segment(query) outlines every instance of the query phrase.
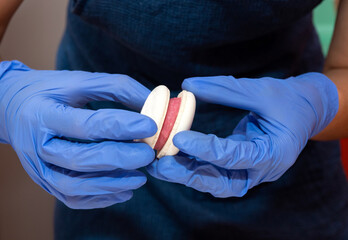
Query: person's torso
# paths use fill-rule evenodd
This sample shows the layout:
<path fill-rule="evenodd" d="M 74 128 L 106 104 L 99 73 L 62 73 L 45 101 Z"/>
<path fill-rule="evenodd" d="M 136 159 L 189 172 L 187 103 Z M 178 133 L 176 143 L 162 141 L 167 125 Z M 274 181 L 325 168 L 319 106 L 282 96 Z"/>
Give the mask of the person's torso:
<path fill-rule="evenodd" d="M 263 76 L 286 77 L 300 74 L 304 72 L 321 70 L 323 58 L 321 54 L 319 43 L 311 21 L 311 11 L 321 0 L 301 1 L 267 0 L 249 1 L 241 0 L 207 1 L 178 0 L 162 1 L 141 1 L 79 0 L 71 3 L 66 44 L 72 45 L 68 53 L 70 67 L 86 70 L 125 73 L 149 80 L 155 85 L 164 84 L 174 90 L 180 89 L 180 84 L 184 78 L 193 76 L 226 75 L 257 77 Z"/>
<path fill-rule="evenodd" d="M 311 11 L 321 0 L 264 0 L 254 1 L 240 0 L 220 1 L 210 0 L 196 1 L 190 0 L 144 1 L 75 0 L 70 2 L 67 29 L 58 54 L 58 69 L 80 70 L 127 74 L 149 87 L 164 84 L 173 90 L 179 90 L 182 81 L 187 77 L 215 75 L 232 75 L 236 77 L 257 77 L 266 76 L 283 78 L 311 71 L 321 71 L 323 60 L 317 36 L 311 21 Z M 177 184 L 160 181 L 148 176 L 148 184 L 134 192 L 134 196 L 130 201 L 103 209 L 84 211 L 72 210 L 58 203 L 56 211 L 56 239 L 236 239 L 330 239 L 341 239 L 348 224 L 348 207 L 347 184 L 340 164 L 339 147 L 337 142 L 320 143 L 310 142 L 293 167 L 276 182 L 263 184 L 249 191 L 245 197 L 220 199 Z M 192 129 L 224 137 L 232 133 L 234 127 L 247 112 L 225 107 L 198 102 L 197 112 Z M 99 103 L 92 103 L 88 106 L 93 109 L 105 107 Z M 109 102 L 108 106 L 120 107 Z"/>

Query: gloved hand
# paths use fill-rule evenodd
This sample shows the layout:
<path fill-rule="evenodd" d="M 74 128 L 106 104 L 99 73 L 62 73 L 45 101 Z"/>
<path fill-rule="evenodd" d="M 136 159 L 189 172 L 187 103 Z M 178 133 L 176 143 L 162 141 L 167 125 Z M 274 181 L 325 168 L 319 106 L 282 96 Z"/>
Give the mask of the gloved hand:
<path fill-rule="evenodd" d="M 113 109 L 103 109 L 96 111 L 81 109 L 87 102 L 103 100 L 120 102 L 132 108 L 140 109 L 150 91 L 139 83 L 125 75 L 98 73 L 91 73 L 79 71 L 46 71 L 32 70 L 18 61 L 0 63 L 0 138 L 2 142 L 11 144 L 18 156 L 24 168 L 34 181 L 69 207 L 83 209 L 104 207 L 129 200 L 132 196 L 132 190 L 136 189 L 146 183 L 146 176 L 135 169 L 148 165 L 154 158 L 154 151 L 146 144 L 123 140 L 139 139 L 151 136 L 157 131 L 156 124 L 149 118 L 138 113 L 129 111 Z M 71 142 L 67 139 L 77 139 Z"/>
<path fill-rule="evenodd" d="M 190 131 L 179 132 L 172 141 L 183 153 L 176 156 L 165 156 L 147 167 L 150 174 L 157 178 L 171 182 L 180 183 L 202 192 L 207 192 L 217 197 L 243 196 L 249 189 L 263 182 L 275 181 L 283 175 L 294 163 L 309 139 L 328 125 L 338 111 L 338 93 L 334 84 L 324 75 L 317 73 L 309 73 L 303 75 L 282 80 L 270 78 L 252 79 L 236 79 L 230 76 L 206 77 L 198 77 L 185 80 L 182 85 L 183 89 L 193 92 L 197 98 L 207 102 L 248 110 L 250 114 L 243 118 L 230 136 L 224 139 L 213 135 L 206 135 L 198 132 Z"/>

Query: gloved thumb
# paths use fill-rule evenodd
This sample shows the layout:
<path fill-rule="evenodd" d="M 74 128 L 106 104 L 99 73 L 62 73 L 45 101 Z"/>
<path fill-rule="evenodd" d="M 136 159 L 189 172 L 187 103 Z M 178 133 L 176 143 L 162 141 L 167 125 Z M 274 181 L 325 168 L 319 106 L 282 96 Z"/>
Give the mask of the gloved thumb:
<path fill-rule="evenodd" d="M 245 78 L 237 79 L 231 76 L 216 76 L 212 77 L 197 77 L 185 79 L 182 84 L 182 88 L 191 92 L 199 99 L 206 102 L 252 111 L 257 113 L 265 108 L 265 100 L 263 97 L 263 90 L 265 87 L 265 79 L 247 79 Z"/>

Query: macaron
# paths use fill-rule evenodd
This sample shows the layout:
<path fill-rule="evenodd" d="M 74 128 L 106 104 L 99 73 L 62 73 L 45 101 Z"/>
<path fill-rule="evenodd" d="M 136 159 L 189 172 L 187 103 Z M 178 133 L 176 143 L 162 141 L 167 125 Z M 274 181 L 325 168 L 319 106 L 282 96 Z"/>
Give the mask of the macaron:
<path fill-rule="evenodd" d="M 157 133 L 151 137 L 139 140 L 147 144 L 157 151 L 157 158 L 169 155 L 176 155 L 180 150 L 174 145 L 172 140 L 176 133 L 190 129 L 194 118 L 196 106 L 196 101 L 194 96 L 191 92 L 184 90 L 175 98 L 170 98 L 170 91 L 166 86 L 160 85 L 151 92 L 145 102 L 141 111 L 141 114 L 145 115 L 153 119 L 157 126 Z"/>

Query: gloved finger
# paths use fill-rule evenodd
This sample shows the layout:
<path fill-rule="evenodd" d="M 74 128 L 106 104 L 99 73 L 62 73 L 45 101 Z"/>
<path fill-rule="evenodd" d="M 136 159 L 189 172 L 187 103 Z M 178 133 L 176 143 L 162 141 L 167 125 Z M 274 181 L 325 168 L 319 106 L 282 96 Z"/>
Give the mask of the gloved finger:
<path fill-rule="evenodd" d="M 238 197 L 245 195 L 249 188 L 249 183 L 247 171 L 243 170 L 230 171 L 216 167 L 208 163 L 197 162 L 193 159 L 177 156 L 166 156 L 146 167 L 147 170 L 152 176 L 165 181 L 182 184 L 202 192 L 207 192 L 216 197 L 220 197 L 222 198 L 235 196 Z"/>
<path fill-rule="evenodd" d="M 115 204 L 120 203 L 127 201 L 131 199 L 133 195 L 133 191 L 123 191 L 125 192 L 121 192 L 112 194 L 99 195 L 71 196 L 65 196 L 63 195 L 55 196 L 68 207 L 72 209 L 87 209 L 104 208 Z"/>
<path fill-rule="evenodd" d="M 100 208 L 109 206 L 118 203 L 124 202 L 130 199 L 133 195 L 132 191 L 128 190 L 115 193 L 95 195 L 85 195 L 71 196 L 65 195 L 60 192 L 53 186 L 47 180 L 51 180 L 49 178 L 46 180 L 39 176 L 34 168 L 28 162 L 22 161 L 22 163 L 27 171 L 34 172 L 33 174 L 30 174 L 31 178 L 40 186 L 45 190 L 52 195 L 56 197 L 66 205 L 71 208 L 78 209 L 85 209 Z M 43 163 L 39 171 L 43 172 L 52 171 L 47 165 Z M 136 173 L 140 173 L 139 176 L 143 176 L 143 174 L 139 172 Z M 64 171 L 61 168 L 60 171 Z M 49 165 L 51 167 L 53 166 Z"/>
<path fill-rule="evenodd" d="M 263 160 L 270 150 L 264 140 L 258 139 L 251 141 L 236 141 L 228 139 L 219 138 L 215 135 L 210 134 L 208 135 L 193 131 L 184 131 L 174 135 L 173 141 L 174 145 L 180 149 L 184 153 L 194 156 L 199 160 L 206 161 L 220 167 L 227 169 L 247 169 L 254 168 L 257 164 Z"/>
<path fill-rule="evenodd" d="M 117 109 L 101 109 L 96 111 L 76 108 L 56 103 L 54 104 L 47 104 L 42 112 L 42 119 L 46 127 L 54 132 L 57 136 L 61 136 L 86 140 L 101 140 L 105 139 L 118 140 L 128 140 L 139 139 L 149 137 L 155 134 L 157 130 L 157 125 L 152 119 L 144 115 L 134 112 Z"/>
<path fill-rule="evenodd" d="M 144 143 L 129 143 L 106 141 L 98 143 L 84 143 L 72 142 L 60 139 L 54 138 L 45 143 L 42 147 L 37 148 L 40 158 L 47 162 L 60 167 L 71 170 L 83 172 L 109 171 L 111 170 L 120 169 L 131 170 L 143 167 L 152 162 L 155 157 L 155 153 L 151 147 Z"/>
<path fill-rule="evenodd" d="M 231 76 L 216 76 L 212 77 L 197 77 L 185 79 L 182 84 L 182 88 L 192 92 L 197 98 L 210 103 L 219 104 L 231 107 L 252 111 L 258 113 L 268 107 L 262 94 L 265 87 L 261 80 L 240 78 L 242 79 L 237 79 Z M 271 95 L 267 96 L 271 98 Z M 260 101 L 261 97 L 263 101 Z"/>
<path fill-rule="evenodd" d="M 142 172 L 136 171 L 115 170 L 113 171 L 97 172 L 83 173 L 69 170 L 52 165 L 48 168 L 42 174 L 43 179 L 55 190 L 67 196 L 94 195 L 101 195 L 118 193 L 120 192 L 137 189 L 146 183 L 146 176 Z"/>
<path fill-rule="evenodd" d="M 140 110 L 150 92 L 150 90 L 132 78 L 126 75 L 118 74 L 96 73 L 75 71 L 71 72 L 68 72 L 68 78 L 76 87 L 76 82 L 73 78 L 78 78 L 79 80 L 78 88 L 74 87 L 70 99 L 69 104 L 73 106 L 82 106 L 88 102 L 93 101 L 113 101 L 120 102 L 129 107 L 136 110 Z"/>

